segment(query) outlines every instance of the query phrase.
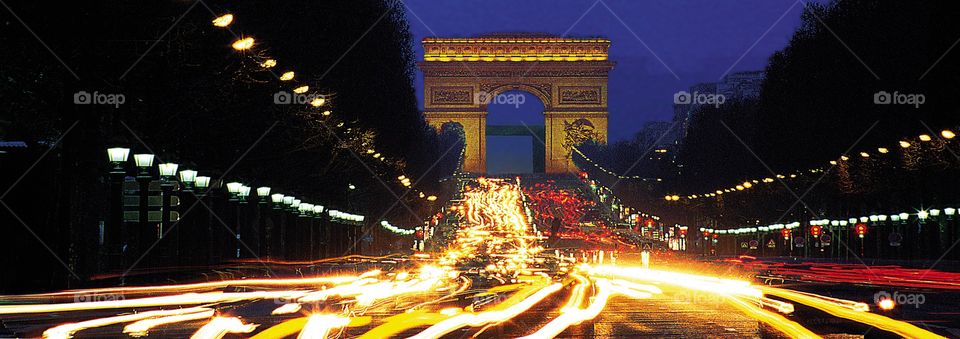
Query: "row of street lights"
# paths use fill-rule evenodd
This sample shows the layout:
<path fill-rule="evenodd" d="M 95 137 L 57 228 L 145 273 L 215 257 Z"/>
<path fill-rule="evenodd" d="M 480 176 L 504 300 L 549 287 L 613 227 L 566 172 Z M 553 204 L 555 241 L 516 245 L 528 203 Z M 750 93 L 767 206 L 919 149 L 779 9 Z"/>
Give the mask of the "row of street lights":
<path fill-rule="evenodd" d="M 158 224 L 151 224 L 150 203 L 150 184 L 157 179 L 151 173 L 157 158 L 154 154 L 136 154 L 132 156 L 136 171 L 135 179 L 139 183 L 138 220 L 140 228 L 124 228 L 124 191 L 123 186 L 127 173 L 124 165 L 128 162 L 131 154 L 129 148 L 116 147 L 107 149 L 107 156 L 112 166 L 110 173 L 111 197 L 110 210 L 110 224 L 105 235 L 104 253 L 111 260 L 128 258 L 123 252 L 131 251 L 124 243 L 123 239 L 138 238 L 133 243 L 133 252 L 148 249 L 153 241 L 162 241 L 170 230 L 172 216 L 179 216 L 171 212 L 174 191 L 190 193 L 198 199 L 206 197 L 213 188 L 220 187 L 219 181 L 215 181 L 209 176 L 199 175 L 198 171 L 191 169 L 182 169 L 179 164 L 170 162 L 156 164 L 159 179 L 161 216 Z M 258 205 L 271 205 L 273 211 L 287 212 L 299 218 L 323 219 L 346 225 L 362 226 L 365 220 L 364 216 L 335 210 L 327 209 L 324 205 L 307 202 L 294 196 L 273 192 L 272 187 L 264 186 L 254 188 L 239 182 L 235 181 L 224 184 L 228 194 L 227 200 L 237 204 L 237 224 L 232 236 L 237 239 L 235 251 L 239 258 L 241 225 L 246 225 L 241 206 L 254 202 Z M 156 227 L 156 237 L 152 236 L 148 231 Z M 257 220 L 264 211 L 258 208 L 256 215 Z M 179 243 L 179 236 L 174 242 Z M 110 265 L 117 265 L 111 261 Z"/>

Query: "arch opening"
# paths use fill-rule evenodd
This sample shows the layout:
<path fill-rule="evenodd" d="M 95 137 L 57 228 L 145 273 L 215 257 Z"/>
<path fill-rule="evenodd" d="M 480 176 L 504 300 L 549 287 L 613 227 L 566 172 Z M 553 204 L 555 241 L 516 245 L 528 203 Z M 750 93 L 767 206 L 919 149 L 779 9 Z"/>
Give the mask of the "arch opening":
<path fill-rule="evenodd" d="M 487 174 L 515 174 L 538 173 L 544 172 L 545 161 L 544 128 L 544 105 L 539 96 L 523 90 L 501 90 L 493 93 L 486 107 L 487 116 L 486 136 Z"/>

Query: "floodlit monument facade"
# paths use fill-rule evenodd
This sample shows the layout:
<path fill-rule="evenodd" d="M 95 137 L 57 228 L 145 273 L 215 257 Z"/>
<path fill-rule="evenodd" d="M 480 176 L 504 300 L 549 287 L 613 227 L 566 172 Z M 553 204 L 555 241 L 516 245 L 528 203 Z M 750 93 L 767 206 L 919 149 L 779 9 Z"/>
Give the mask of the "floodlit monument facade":
<path fill-rule="evenodd" d="M 544 158 L 542 163 L 535 159 L 534 172 L 559 173 L 577 171 L 570 158 L 572 146 L 589 139 L 605 143 L 607 139 L 608 115 L 607 95 L 608 75 L 615 63 L 608 61 L 609 40 L 600 38 L 563 38 L 555 36 L 522 34 L 485 35 L 472 38 L 427 38 L 423 40 L 424 60 L 417 64 L 424 74 L 424 113 L 429 124 L 439 130 L 452 123 L 461 125 L 465 133 L 466 143 L 464 170 L 473 173 L 486 173 L 486 135 L 533 135 L 534 156 Z M 514 90 L 524 91 L 539 98 L 544 106 L 544 122 L 542 126 L 487 126 L 487 105 L 502 93 Z"/>

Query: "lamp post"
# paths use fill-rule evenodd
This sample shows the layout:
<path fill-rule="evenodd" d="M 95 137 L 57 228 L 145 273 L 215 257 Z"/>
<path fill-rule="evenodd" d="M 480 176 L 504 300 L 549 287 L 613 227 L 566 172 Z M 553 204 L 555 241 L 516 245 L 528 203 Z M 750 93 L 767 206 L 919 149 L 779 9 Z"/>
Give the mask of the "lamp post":
<path fill-rule="evenodd" d="M 270 195 L 271 187 L 261 186 L 256 189 L 255 191 L 257 195 L 256 218 L 256 223 L 258 230 L 256 235 L 257 242 L 256 247 L 258 256 L 262 256 L 265 252 L 269 253 L 269 246 L 272 239 L 268 225 L 263 215 L 263 214 L 267 212 L 264 208 L 270 201 Z"/>
<path fill-rule="evenodd" d="M 271 213 L 272 218 L 275 218 L 274 225 L 270 234 L 271 240 L 269 244 L 271 252 L 270 255 L 275 256 L 282 255 L 283 251 L 283 239 L 285 231 L 285 228 L 283 220 L 283 213 L 278 211 L 282 210 L 284 194 L 275 193 L 270 195 L 271 207 Z"/>
<path fill-rule="evenodd" d="M 182 248 L 193 249 L 197 243 L 195 237 L 186 238 L 182 236 L 184 233 L 193 234 L 195 231 L 195 226 L 194 217 L 189 220 L 177 220 L 178 226 L 174 231 L 174 260 L 179 264 L 183 263 L 184 256 L 187 261 L 193 263 L 195 254 L 192 250 L 182 255 L 179 249 Z M 180 205 L 192 205 L 192 200 L 200 198 L 193 193 L 198 173 L 197 170 L 185 169 L 179 171 L 178 176 L 182 185 L 181 191 L 189 194 L 180 194 Z"/>
<path fill-rule="evenodd" d="M 126 173 L 123 167 L 123 163 L 127 162 L 130 150 L 126 148 L 115 147 L 107 150 L 108 159 L 112 163 L 113 167 L 110 172 L 110 217 L 108 227 L 104 232 L 103 248 L 107 256 L 111 256 L 118 255 L 117 262 L 122 265 L 123 263 L 119 261 L 126 257 L 122 255 L 124 247 L 123 244 L 128 237 L 123 226 L 123 181 Z M 112 266 L 115 260 L 107 260 L 107 265 Z"/>
<path fill-rule="evenodd" d="M 208 219 L 206 230 L 206 236 L 201 241 L 197 242 L 198 247 L 192 247 L 191 250 L 197 250 L 200 248 L 207 248 L 205 262 L 209 264 L 213 262 L 215 248 L 212 225 L 212 220 L 208 220 L 213 216 L 208 213 Z M 211 181 L 211 177 L 207 176 L 196 176 L 194 183 L 197 192 L 195 195 L 197 200 L 204 200 L 208 194 Z M 212 201 L 210 201 L 205 203 L 210 210 L 212 211 L 214 207 Z M 198 259 L 195 259 L 197 264 L 202 261 Z"/>
<path fill-rule="evenodd" d="M 149 214 L 149 185 L 152 180 L 151 171 L 155 157 L 153 154 L 134 154 L 134 160 L 138 170 L 136 178 L 139 191 L 138 208 L 139 226 L 137 232 L 134 232 L 137 239 L 137 252 L 144 251 L 151 245 L 148 230 L 150 229 Z"/>
<path fill-rule="evenodd" d="M 158 233 L 161 243 L 168 246 L 161 245 L 162 254 L 168 251 L 171 244 L 167 239 L 166 235 L 169 231 L 170 223 L 171 196 L 176 184 L 175 177 L 177 173 L 178 164 L 174 163 L 164 163 L 158 165 L 160 177 L 161 199 L 161 221 Z M 178 248 L 175 247 L 178 240 L 175 236 L 173 247 L 173 256 L 177 257 Z"/>

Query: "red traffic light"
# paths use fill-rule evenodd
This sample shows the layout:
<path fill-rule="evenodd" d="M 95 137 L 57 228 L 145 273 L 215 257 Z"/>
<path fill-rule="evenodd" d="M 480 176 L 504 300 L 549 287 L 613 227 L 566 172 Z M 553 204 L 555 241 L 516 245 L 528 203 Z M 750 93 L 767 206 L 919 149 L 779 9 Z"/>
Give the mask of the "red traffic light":
<path fill-rule="evenodd" d="M 864 223 L 859 223 L 854 226 L 856 234 L 860 237 L 863 238 L 864 236 L 867 232 L 867 225 Z"/>
<path fill-rule="evenodd" d="M 791 234 L 791 230 L 787 229 L 783 229 L 782 228 L 781 233 L 784 239 L 789 239 L 789 238 Z"/>
<path fill-rule="evenodd" d="M 820 235 L 822 230 L 823 229 L 819 226 L 815 225 L 810 227 L 810 233 L 811 235 L 816 237 Z"/>

